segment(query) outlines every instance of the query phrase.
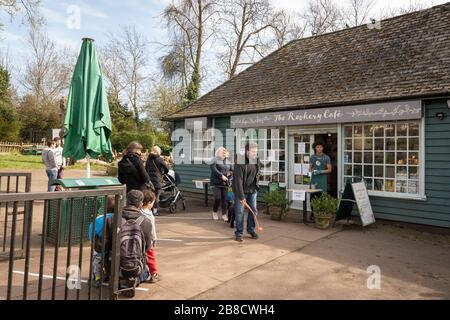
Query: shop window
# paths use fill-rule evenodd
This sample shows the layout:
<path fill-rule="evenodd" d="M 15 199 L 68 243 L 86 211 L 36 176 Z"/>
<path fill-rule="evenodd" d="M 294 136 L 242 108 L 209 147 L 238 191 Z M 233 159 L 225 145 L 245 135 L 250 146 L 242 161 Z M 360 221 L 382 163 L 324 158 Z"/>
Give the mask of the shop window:
<path fill-rule="evenodd" d="M 214 156 L 213 129 L 206 129 L 204 130 L 198 130 L 191 132 L 192 142 L 192 158 L 195 163 L 200 162 L 209 163 L 213 156 Z"/>
<path fill-rule="evenodd" d="M 402 194 L 414 196 L 420 196 L 420 174 L 422 166 L 421 152 L 420 137 L 420 121 L 396 122 L 363 124 L 351 124 L 343 126 L 344 152 L 344 182 L 354 177 L 363 178 L 370 193 L 375 194 L 381 193 L 388 194 Z"/>
<path fill-rule="evenodd" d="M 258 143 L 258 151 L 259 159 L 262 165 L 260 172 L 260 182 L 262 185 L 266 185 L 270 182 L 278 182 L 282 184 L 286 183 L 286 145 L 285 128 L 278 129 L 274 128 L 265 128 L 253 131 L 254 134 L 241 134 L 244 132 L 237 130 L 237 149 L 242 153 L 246 144 L 250 138 L 255 139 L 254 141 Z"/>

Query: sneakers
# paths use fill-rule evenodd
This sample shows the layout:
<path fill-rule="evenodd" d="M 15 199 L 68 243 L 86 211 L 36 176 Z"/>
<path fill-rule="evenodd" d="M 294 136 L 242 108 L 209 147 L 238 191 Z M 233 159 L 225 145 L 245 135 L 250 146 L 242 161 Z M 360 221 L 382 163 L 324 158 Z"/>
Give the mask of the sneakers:
<path fill-rule="evenodd" d="M 99 288 L 101 286 L 100 275 L 96 275 L 95 278 L 95 280 L 94 278 L 92 284 L 94 288 Z"/>
<path fill-rule="evenodd" d="M 243 238 L 241 236 L 237 236 L 235 239 L 235 241 L 239 242 L 243 242 Z"/>
<path fill-rule="evenodd" d="M 158 216 L 159 215 L 157 209 L 153 209 L 152 212 L 154 216 Z"/>
<path fill-rule="evenodd" d="M 251 232 L 253 233 L 250 233 L 252 239 L 257 240 L 259 237 L 257 233 L 255 232 Z"/>
<path fill-rule="evenodd" d="M 119 290 L 121 294 L 125 297 L 129 298 L 133 298 L 135 295 L 135 290 L 137 282 L 137 279 L 135 278 L 130 278 L 128 279 L 120 280 L 119 283 Z"/>
<path fill-rule="evenodd" d="M 157 273 L 153 275 L 149 277 L 150 278 L 145 281 L 148 283 L 154 283 L 158 282 L 162 280 L 162 277 Z"/>
<path fill-rule="evenodd" d="M 217 213 L 216 212 L 212 212 L 213 220 L 218 220 L 219 219 Z"/>
<path fill-rule="evenodd" d="M 223 217 L 222 218 L 224 222 L 228 222 L 228 216 L 229 215 L 225 214 L 221 216 Z"/>

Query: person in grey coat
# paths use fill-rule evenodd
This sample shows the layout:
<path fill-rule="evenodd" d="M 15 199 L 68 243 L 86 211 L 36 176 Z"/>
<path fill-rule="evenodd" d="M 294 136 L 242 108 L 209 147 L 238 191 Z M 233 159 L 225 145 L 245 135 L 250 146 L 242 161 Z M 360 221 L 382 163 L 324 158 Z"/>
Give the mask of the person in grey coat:
<path fill-rule="evenodd" d="M 54 152 L 55 145 L 54 141 L 49 140 L 47 143 L 47 148 L 43 150 L 42 155 L 42 159 L 44 163 L 46 172 L 48 179 L 48 192 L 52 192 L 55 190 L 55 186 L 50 185 L 51 181 L 57 179 L 58 172 L 58 168 Z"/>
<path fill-rule="evenodd" d="M 219 220 L 217 212 L 220 205 L 222 210 L 222 218 L 226 223 L 228 220 L 227 209 L 227 191 L 229 184 L 229 179 L 232 173 L 232 164 L 227 158 L 229 154 L 227 150 L 223 146 L 217 149 L 215 156 L 210 163 L 211 173 L 211 177 L 210 179 L 213 190 L 214 198 L 213 210 L 212 215 L 214 220 Z"/>

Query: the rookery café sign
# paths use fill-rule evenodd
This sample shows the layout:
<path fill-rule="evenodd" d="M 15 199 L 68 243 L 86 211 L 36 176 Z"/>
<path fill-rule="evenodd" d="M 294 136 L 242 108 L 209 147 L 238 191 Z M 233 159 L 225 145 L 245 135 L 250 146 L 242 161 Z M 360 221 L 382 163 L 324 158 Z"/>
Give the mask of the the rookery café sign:
<path fill-rule="evenodd" d="M 422 104 L 420 100 L 414 100 L 412 101 L 405 101 L 341 107 L 300 110 L 266 113 L 254 114 L 231 116 L 231 128 L 267 127 L 278 126 L 323 124 L 336 123 L 367 122 L 393 120 L 401 120 L 420 119 L 422 115 Z"/>

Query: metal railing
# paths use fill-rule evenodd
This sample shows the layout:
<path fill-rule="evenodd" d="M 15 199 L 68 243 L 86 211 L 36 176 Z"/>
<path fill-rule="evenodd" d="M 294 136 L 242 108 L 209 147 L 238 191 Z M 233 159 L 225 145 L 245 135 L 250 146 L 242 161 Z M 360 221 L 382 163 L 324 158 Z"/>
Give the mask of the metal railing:
<path fill-rule="evenodd" d="M 10 207 L 9 203 L 4 203 L 4 210 L 2 210 L 2 204 L 0 204 L 0 239 L 2 242 L 0 246 L 0 262 L 8 258 L 10 254 L 9 247 L 6 246 L 8 229 L 10 229 L 12 221 L 9 217 L 15 213 L 18 215 L 18 221 L 22 221 L 24 223 L 16 229 L 16 235 L 17 239 L 21 239 L 21 243 L 16 248 L 14 255 L 15 257 L 19 258 L 23 256 L 24 242 L 25 219 L 23 219 L 24 210 L 23 203 L 18 203 L 12 207 Z M 23 173 L 7 172 L 9 173 L 0 172 L 0 194 L 7 193 L 27 193 L 31 191 L 31 173 Z M 13 211 L 11 214 L 10 210 L 11 208 Z"/>
<path fill-rule="evenodd" d="M 114 299 L 117 291 L 119 282 L 118 273 L 119 260 L 118 230 L 121 219 L 121 211 L 125 197 L 125 187 L 118 188 L 40 193 L 18 193 L 0 194 L 0 208 L 13 208 L 9 236 L 4 238 L 9 240 L 9 253 L 8 262 L 0 262 L 0 282 L 6 282 L 6 286 L 0 286 L 0 290 L 6 287 L 6 295 L 0 291 L 0 299 L 21 299 L 25 300 L 32 299 L 59 299 Z M 92 221 L 92 230 L 91 239 L 95 238 L 96 221 L 98 215 L 103 215 L 103 222 L 102 239 L 106 238 L 106 218 L 108 197 L 113 197 L 115 201 L 115 207 L 112 222 L 112 237 L 110 261 L 106 257 L 104 240 L 101 255 L 101 272 L 99 288 L 94 288 L 94 282 L 92 276 L 94 249 L 94 242 L 89 240 L 88 226 Z M 17 243 L 17 230 L 18 212 L 16 208 L 20 205 L 24 206 L 24 240 L 21 244 L 24 248 L 24 260 L 17 260 L 14 254 Z M 103 277 L 106 263 L 110 263 L 110 270 L 109 281 Z M 88 259 L 84 258 L 89 252 Z"/>

